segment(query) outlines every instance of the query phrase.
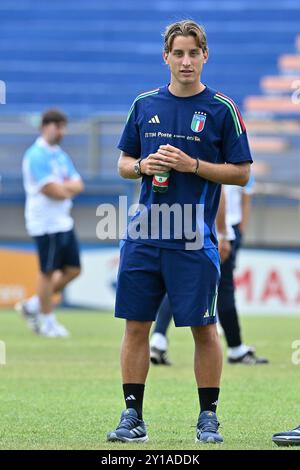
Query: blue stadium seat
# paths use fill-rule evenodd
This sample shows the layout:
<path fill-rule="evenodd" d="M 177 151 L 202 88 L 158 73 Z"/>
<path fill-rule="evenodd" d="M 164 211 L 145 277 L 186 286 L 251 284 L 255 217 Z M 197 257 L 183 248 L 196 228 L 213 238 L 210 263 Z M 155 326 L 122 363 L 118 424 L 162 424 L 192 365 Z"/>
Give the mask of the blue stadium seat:
<path fill-rule="evenodd" d="M 222 0 L 194 2 L 190 1 L 153 0 L 150 4 L 145 0 L 132 0 L 117 3 L 94 0 L 80 0 L 52 2 L 29 0 L 2 0 L 0 6 L 0 79 L 7 82 L 7 106 L 0 109 L 4 113 L 39 111 L 52 104 L 60 106 L 74 116 L 104 112 L 125 112 L 133 98 L 140 92 L 165 83 L 168 77 L 161 58 L 161 34 L 166 24 L 183 17 L 191 17 L 206 26 L 211 53 L 210 62 L 204 73 L 204 81 L 231 96 L 241 106 L 245 95 L 258 95 L 260 76 L 272 75 L 277 73 L 277 59 L 280 54 L 293 53 L 294 38 L 299 33 L 300 15 L 300 2 L 293 0 L 285 3 L 278 0 L 270 2 L 239 0 L 228 2 Z"/>
<path fill-rule="evenodd" d="M 56 2 L 29 0 L 0 0 L 0 79 L 7 83 L 7 105 L 0 107 L 2 114 L 13 115 L 36 113 L 53 106 L 60 107 L 73 118 L 103 114 L 126 113 L 133 99 L 141 92 L 166 83 L 169 75 L 161 57 L 162 45 L 162 33 L 166 24 L 182 18 L 191 17 L 206 27 L 210 51 L 209 62 L 203 73 L 203 82 L 232 97 L 242 109 L 252 131 L 256 159 L 267 162 L 270 172 L 264 178 L 277 181 L 299 178 L 299 131 L 287 130 L 285 123 L 263 133 L 264 125 L 269 119 L 295 121 L 300 117 L 280 109 L 276 112 L 262 110 L 260 105 L 265 99 L 264 93 L 272 97 L 272 92 L 280 96 L 288 94 L 287 90 L 276 92 L 276 85 L 270 83 L 261 90 L 261 84 L 264 77 L 277 77 L 278 73 L 289 74 L 289 64 L 281 64 L 286 70 L 278 68 L 280 57 L 289 56 L 300 50 L 300 39 L 294 44 L 299 33 L 300 17 L 300 0 L 281 1 L 241 0 L 203 0 L 197 2 L 189 0 L 128 0 L 116 3 L 100 0 L 61 0 Z M 0 151 L 0 171 L 7 174 L 20 174 L 22 152 L 33 140 L 32 134 L 15 139 L 3 136 Z M 101 163 L 97 169 L 103 175 L 115 176 L 116 170 L 116 137 L 106 136 L 101 144 Z M 73 135 L 66 138 L 65 145 L 72 155 L 79 170 L 84 173 L 86 169 L 86 141 Z M 270 154 L 271 146 L 266 154 L 259 149 L 267 149 L 266 142 L 275 135 L 288 144 L 281 156 Z M 250 97 L 251 112 L 244 105 L 246 97 Z M 265 142 L 255 141 L 256 136 L 266 138 Z M 252 97 L 260 97 L 255 108 Z M 282 169 L 282 157 L 286 163 Z"/>

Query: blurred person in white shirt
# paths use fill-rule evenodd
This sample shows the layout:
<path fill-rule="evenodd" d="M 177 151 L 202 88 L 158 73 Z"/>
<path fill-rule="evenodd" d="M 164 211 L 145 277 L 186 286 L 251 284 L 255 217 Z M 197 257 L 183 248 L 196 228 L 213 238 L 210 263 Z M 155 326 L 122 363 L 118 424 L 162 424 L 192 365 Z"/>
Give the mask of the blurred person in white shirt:
<path fill-rule="evenodd" d="M 51 109 L 42 114 L 41 135 L 25 153 L 23 160 L 23 181 L 26 195 L 25 214 L 25 220 L 28 233 L 34 240 L 39 258 L 39 270 L 37 294 L 25 301 L 20 303 L 17 307 L 24 315 L 30 328 L 38 334 L 48 337 L 65 337 L 70 335 L 67 329 L 57 321 L 52 300 L 54 294 L 62 291 L 64 287 L 80 274 L 80 263 L 79 248 L 74 228 L 74 222 L 70 213 L 72 206 L 72 198 L 83 191 L 83 183 L 69 156 L 59 145 L 66 132 L 67 118 L 60 110 Z"/>

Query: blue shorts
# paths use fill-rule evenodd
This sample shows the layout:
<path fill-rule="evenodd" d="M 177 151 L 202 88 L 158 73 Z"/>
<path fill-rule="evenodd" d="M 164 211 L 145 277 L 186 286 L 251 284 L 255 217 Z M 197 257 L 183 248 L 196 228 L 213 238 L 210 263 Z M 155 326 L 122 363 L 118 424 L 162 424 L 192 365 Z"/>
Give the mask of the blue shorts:
<path fill-rule="evenodd" d="M 216 312 L 217 290 L 220 278 L 219 261 L 219 256 L 216 249 L 208 250 L 177 250 L 161 248 L 130 241 L 125 241 L 121 249 L 116 298 L 115 316 L 129 320 L 144 321 L 155 321 L 157 311 L 166 292 L 168 293 L 171 308 L 176 326 L 203 326 L 216 323 Z"/>
<path fill-rule="evenodd" d="M 55 270 L 60 270 L 67 266 L 72 267 L 80 267 L 79 247 L 74 230 L 69 231 L 43 235 L 34 237 L 38 252 L 41 271 L 46 274 Z"/>

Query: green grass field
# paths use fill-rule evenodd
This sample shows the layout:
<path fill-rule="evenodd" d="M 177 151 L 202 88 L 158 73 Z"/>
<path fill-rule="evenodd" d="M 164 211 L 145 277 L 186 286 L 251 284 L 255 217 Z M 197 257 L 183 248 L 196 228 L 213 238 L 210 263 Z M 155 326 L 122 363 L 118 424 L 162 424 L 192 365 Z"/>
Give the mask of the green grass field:
<path fill-rule="evenodd" d="M 193 354 L 192 338 L 188 329 L 173 329 L 170 333 L 170 355 L 175 365 L 169 368 L 151 367 L 145 397 L 145 420 L 148 425 L 149 443 L 142 445 L 109 444 L 105 442 L 106 432 L 113 429 L 117 423 L 123 406 L 119 367 L 119 347 L 124 321 L 113 319 L 112 314 L 98 314 L 84 311 L 60 313 L 61 320 L 72 332 L 71 339 L 47 339 L 38 337 L 29 332 L 20 317 L 12 311 L 0 312 L 0 340 L 5 341 L 7 350 L 7 364 L 0 367 L 0 449 L 123 449 L 127 448 L 160 449 L 200 449 L 194 442 L 195 426 L 198 414 L 198 398 L 192 370 Z M 218 449 L 276 449 L 270 439 L 274 432 L 290 428 L 300 423 L 300 366 L 291 364 L 292 342 L 300 337 L 300 319 L 295 317 L 243 317 L 242 322 L 245 341 L 256 346 L 260 354 L 269 357 L 271 365 L 252 366 L 238 365 L 224 367 L 219 409 L 218 414 L 225 443 Z"/>

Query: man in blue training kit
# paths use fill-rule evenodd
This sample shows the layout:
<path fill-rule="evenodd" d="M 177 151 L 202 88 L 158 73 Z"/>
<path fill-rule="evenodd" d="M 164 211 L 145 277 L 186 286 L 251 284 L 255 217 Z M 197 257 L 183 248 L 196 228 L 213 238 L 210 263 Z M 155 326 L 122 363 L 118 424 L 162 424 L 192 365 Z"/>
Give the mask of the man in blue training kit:
<path fill-rule="evenodd" d="M 129 112 L 126 125 L 119 144 L 120 151 L 119 172 L 122 177 L 132 179 L 142 178 L 140 205 L 129 224 L 126 235 L 122 241 L 116 298 L 115 317 L 127 319 L 121 354 L 123 389 L 126 408 L 116 429 L 107 435 L 108 441 L 145 442 L 148 438 L 142 413 L 144 389 L 149 366 L 149 332 L 162 299 L 167 291 L 176 326 L 191 326 L 195 346 L 194 370 L 198 389 L 200 408 L 196 438 L 197 442 L 220 443 L 224 440 L 218 432 L 219 425 L 216 414 L 222 365 L 222 353 L 216 327 L 216 295 L 220 274 L 219 259 L 215 229 L 215 219 L 219 203 L 221 184 L 245 185 L 249 178 L 251 159 L 245 128 L 238 109 L 231 99 L 209 88 L 200 81 L 202 69 L 208 58 L 205 30 L 189 19 L 167 26 L 164 37 L 164 61 L 170 67 L 171 79 L 168 85 L 143 93 L 136 98 Z"/>

